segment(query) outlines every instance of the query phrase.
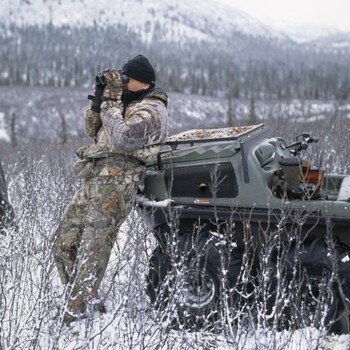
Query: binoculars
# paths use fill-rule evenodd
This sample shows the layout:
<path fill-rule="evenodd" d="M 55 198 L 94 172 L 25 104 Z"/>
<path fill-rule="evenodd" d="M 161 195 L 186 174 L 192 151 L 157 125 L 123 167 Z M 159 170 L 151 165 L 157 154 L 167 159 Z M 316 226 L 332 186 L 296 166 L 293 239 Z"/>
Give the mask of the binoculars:
<path fill-rule="evenodd" d="M 107 80 L 103 72 L 96 75 L 95 80 L 96 85 L 106 86 L 105 85 L 107 84 Z"/>
<path fill-rule="evenodd" d="M 103 72 L 96 75 L 95 80 L 96 85 L 99 85 L 105 87 L 107 83 L 107 80 L 105 76 L 104 72 Z M 127 84 L 130 78 L 125 74 L 122 72 L 121 71 L 121 76 L 123 85 Z"/>

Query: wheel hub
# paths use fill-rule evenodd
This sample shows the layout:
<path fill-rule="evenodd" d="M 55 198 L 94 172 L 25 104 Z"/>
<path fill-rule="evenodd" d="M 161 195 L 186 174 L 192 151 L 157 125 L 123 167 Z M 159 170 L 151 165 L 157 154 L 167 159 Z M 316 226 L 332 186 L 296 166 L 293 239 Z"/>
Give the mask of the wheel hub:
<path fill-rule="evenodd" d="M 337 307 L 336 302 L 337 298 L 336 297 L 334 287 L 330 288 L 325 285 L 324 279 L 317 277 L 310 277 L 304 287 L 302 293 L 302 299 L 310 308 L 313 312 L 318 308 L 320 304 L 325 304 L 329 307 L 328 314 L 332 315 L 336 310 Z"/>
<path fill-rule="evenodd" d="M 185 271 L 181 277 L 178 284 L 179 288 L 178 292 L 179 294 L 179 303 L 187 306 L 193 308 L 200 309 L 210 304 L 213 300 L 215 296 L 216 289 L 214 281 L 208 273 L 202 270 L 190 269 Z"/>

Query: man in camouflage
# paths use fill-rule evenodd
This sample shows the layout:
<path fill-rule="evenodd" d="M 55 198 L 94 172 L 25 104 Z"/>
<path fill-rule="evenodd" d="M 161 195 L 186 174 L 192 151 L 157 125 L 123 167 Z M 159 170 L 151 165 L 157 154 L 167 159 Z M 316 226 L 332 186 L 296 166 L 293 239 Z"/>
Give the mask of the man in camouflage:
<path fill-rule="evenodd" d="M 54 257 L 62 282 L 70 287 L 65 318 L 66 323 L 85 316 L 89 304 L 101 312 L 105 312 L 105 307 L 99 299 L 98 290 L 107 266 L 113 245 L 117 237 L 118 230 L 133 206 L 139 180 L 145 164 L 158 150 L 157 144 L 165 139 L 167 131 L 167 95 L 160 89 L 155 87 L 155 74 L 152 66 L 144 56 L 139 55 L 126 63 L 121 71 L 107 69 L 99 78 L 104 79 L 105 86 L 97 83 L 90 108 L 86 112 L 84 118 L 86 134 L 94 139 L 94 143 L 78 150 L 79 159 L 73 166 L 77 176 L 84 178 L 84 185 L 74 196 L 64 214 L 56 233 L 56 240 L 54 246 Z"/>

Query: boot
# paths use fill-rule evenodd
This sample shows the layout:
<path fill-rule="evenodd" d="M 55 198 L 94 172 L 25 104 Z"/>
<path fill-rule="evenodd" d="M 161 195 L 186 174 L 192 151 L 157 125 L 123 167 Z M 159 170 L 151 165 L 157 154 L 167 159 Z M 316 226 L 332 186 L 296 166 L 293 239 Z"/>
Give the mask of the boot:
<path fill-rule="evenodd" d="M 101 313 L 107 313 L 107 310 L 104 304 L 104 303 L 99 296 L 98 292 L 96 290 L 92 290 L 89 292 L 88 299 L 88 303 L 92 305 L 93 307 L 93 311 L 97 311 Z"/>
<path fill-rule="evenodd" d="M 67 306 L 67 309 L 64 315 L 63 321 L 66 325 L 70 325 L 70 323 L 71 323 L 78 320 L 83 319 L 86 317 L 86 304 L 83 297 L 79 294 L 69 299 Z"/>

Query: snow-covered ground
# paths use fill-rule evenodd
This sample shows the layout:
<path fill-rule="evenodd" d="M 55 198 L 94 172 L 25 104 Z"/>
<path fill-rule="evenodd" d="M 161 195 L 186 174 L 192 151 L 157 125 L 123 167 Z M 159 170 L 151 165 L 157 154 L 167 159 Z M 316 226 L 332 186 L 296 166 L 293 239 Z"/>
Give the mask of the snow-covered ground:
<path fill-rule="evenodd" d="M 0 236 L 0 348 L 5 349 L 219 349 L 277 349 L 300 350 L 323 349 L 350 350 L 350 335 L 327 335 L 323 327 L 312 327 L 282 331 L 263 322 L 233 325 L 228 325 L 215 333 L 205 330 L 190 333 L 184 329 L 169 329 L 169 320 L 164 313 L 153 309 L 145 292 L 145 277 L 148 259 L 155 244 L 155 240 L 134 211 L 122 228 L 101 288 L 101 295 L 105 300 L 108 311 L 105 315 L 95 314 L 84 320 L 74 323 L 68 328 L 62 324 L 62 316 L 65 305 L 64 290 L 59 281 L 52 257 L 52 248 L 55 228 L 67 203 L 80 184 L 72 175 L 70 165 L 77 145 L 88 141 L 81 134 L 82 109 L 86 103 L 87 89 L 8 88 L 0 88 L 0 125 L 7 136 L 0 140 L 0 157 L 5 166 L 9 189 L 9 196 L 15 210 L 18 227 L 6 236 Z M 321 141 L 312 155 L 317 162 L 322 162 L 335 171 L 347 171 L 350 145 L 347 125 L 350 106 L 329 102 L 273 101 L 267 102 L 257 101 L 255 107 L 258 118 L 291 139 L 301 130 L 317 131 Z M 227 100 L 193 95 L 170 94 L 170 109 L 172 117 L 172 131 L 178 131 L 197 127 L 224 126 L 227 112 Z M 243 124 L 249 110 L 249 101 L 234 101 L 237 123 Z M 67 145 L 59 145 L 59 138 L 62 114 L 70 127 Z M 18 146 L 14 149 L 8 141 L 11 136 L 11 121 L 14 114 Z"/>
<path fill-rule="evenodd" d="M 235 349 L 254 350 L 258 349 L 299 350 L 317 350 L 322 349 L 349 350 L 350 335 L 326 335 L 325 330 L 310 327 L 289 331 L 278 331 L 273 327 L 258 325 L 254 328 L 249 325 L 228 326 L 219 332 L 201 331 L 189 332 L 184 329 L 171 329 L 165 314 L 153 309 L 145 293 L 145 275 L 147 271 L 147 260 L 155 242 L 136 212 L 132 212 L 120 231 L 117 243 L 114 247 L 108 269 L 101 288 L 101 295 L 105 302 L 108 312 L 102 315 L 91 313 L 88 318 L 73 323 L 68 327 L 61 322 L 65 306 L 64 289 L 60 283 L 53 261 L 51 251 L 54 238 L 54 231 L 60 214 L 75 185 L 68 185 L 66 170 L 51 166 L 49 159 L 36 160 L 25 157 L 21 163 L 13 166 L 9 186 L 11 199 L 15 207 L 19 225 L 17 232 L 8 232 L 8 237 L 0 236 L 0 247 L 1 327 L 0 332 L 2 349 L 62 349 L 66 350 L 89 349 L 185 349 L 217 349 L 224 350 Z M 26 164 L 27 170 L 21 167 Z"/>

